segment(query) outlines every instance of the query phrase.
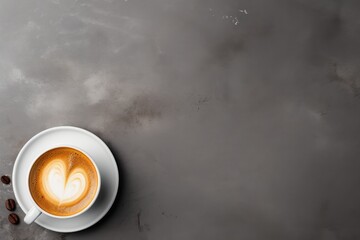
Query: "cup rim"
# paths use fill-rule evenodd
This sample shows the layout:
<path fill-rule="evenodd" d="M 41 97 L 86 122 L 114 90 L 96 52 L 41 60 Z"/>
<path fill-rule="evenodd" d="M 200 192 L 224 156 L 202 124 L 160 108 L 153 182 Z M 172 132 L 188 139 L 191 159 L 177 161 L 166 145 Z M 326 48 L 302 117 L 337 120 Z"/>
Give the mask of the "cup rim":
<path fill-rule="evenodd" d="M 41 213 L 46 215 L 50 217 L 61 219 L 67 219 L 75 217 L 80 215 L 87 211 L 95 202 L 98 197 L 100 191 L 101 185 L 101 181 L 100 172 L 94 160 L 93 159 L 87 152 L 80 148 L 69 144 L 59 144 L 61 145 L 56 145 L 43 151 L 34 159 L 29 168 L 27 175 L 27 185 L 30 197 L 31 200 L 33 204 Z M 62 147 L 72 148 L 74 149 L 81 152 L 82 153 L 91 161 L 96 170 L 97 175 L 98 179 L 98 187 L 94 197 L 88 206 L 87 206 L 79 212 L 73 215 L 65 216 L 60 216 L 49 213 L 40 207 L 35 201 L 31 193 L 29 183 L 29 179 L 31 170 L 34 164 L 41 156 L 47 152 Z"/>

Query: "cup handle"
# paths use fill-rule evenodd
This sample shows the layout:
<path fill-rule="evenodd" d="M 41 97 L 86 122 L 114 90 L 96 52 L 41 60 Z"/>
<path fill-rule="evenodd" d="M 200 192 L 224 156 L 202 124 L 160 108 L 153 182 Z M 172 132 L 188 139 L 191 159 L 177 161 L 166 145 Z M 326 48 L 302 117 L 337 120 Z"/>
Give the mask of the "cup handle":
<path fill-rule="evenodd" d="M 34 206 L 34 207 L 31 208 L 26 215 L 24 219 L 24 222 L 28 224 L 31 224 L 33 222 L 40 216 L 41 212 L 38 208 Z"/>

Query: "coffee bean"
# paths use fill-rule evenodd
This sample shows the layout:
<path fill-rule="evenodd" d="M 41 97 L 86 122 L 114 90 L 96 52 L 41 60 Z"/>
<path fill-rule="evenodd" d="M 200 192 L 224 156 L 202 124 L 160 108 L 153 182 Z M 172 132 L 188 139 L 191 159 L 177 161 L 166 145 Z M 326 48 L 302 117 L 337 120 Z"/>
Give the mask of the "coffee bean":
<path fill-rule="evenodd" d="M 8 215 L 8 218 L 9 222 L 15 225 L 19 224 L 20 220 L 17 214 L 13 213 L 12 213 Z"/>
<path fill-rule="evenodd" d="M 15 200 L 11 199 L 7 199 L 5 202 L 5 206 L 7 210 L 8 209 L 10 211 L 14 211 L 16 207 Z"/>
<path fill-rule="evenodd" d="M 10 184 L 11 181 L 9 177 L 4 175 L 4 176 L 1 177 L 1 182 L 5 184 Z"/>

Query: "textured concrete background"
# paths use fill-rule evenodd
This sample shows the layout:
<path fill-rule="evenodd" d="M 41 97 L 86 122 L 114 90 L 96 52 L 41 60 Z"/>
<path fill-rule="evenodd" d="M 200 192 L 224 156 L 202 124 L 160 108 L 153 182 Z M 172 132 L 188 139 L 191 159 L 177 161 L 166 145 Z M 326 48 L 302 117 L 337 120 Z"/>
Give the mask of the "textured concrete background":
<path fill-rule="evenodd" d="M 360 239 L 360 26 L 360 1 L 320 0 L 192 0 L 105 0 L 101 1 L 85 0 L 0 0 L 0 174 L 11 174 L 15 157 L 25 142 L 36 133 L 49 127 L 61 125 L 74 125 L 93 131 L 106 141 L 115 154 L 122 173 L 122 185 L 119 196 L 111 212 L 100 223 L 85 231 L 71 234 L 57 234 L 34 225 L 9 226 L 6 208 L 0 204 L 0 239 L 132 239 L 167 240 L 202 239 L 291 240 L 295 239 L 328 240 Z M 0 203 L 13 195 L 11 186 L 0 186 Z"/>

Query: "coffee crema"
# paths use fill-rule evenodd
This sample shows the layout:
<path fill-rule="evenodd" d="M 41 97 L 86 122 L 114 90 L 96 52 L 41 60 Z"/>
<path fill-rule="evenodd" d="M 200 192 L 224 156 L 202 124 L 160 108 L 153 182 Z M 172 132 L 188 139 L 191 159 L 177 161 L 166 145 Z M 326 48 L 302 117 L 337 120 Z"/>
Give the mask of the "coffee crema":
<path fill-rule="evenodd" d="M 99 181 L 96 168 L 90 159 L 83 153 L 75 149 L 68 147 L 60 147 L 48 151 L 41 155 L 35 162 L 30 171 L 29 180 L 29 184 L 30 192 L 37 205 L 45 211 L 56 216 L 70 216 L 79 213 L 91 203 L 97 192 Z"/>

